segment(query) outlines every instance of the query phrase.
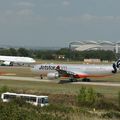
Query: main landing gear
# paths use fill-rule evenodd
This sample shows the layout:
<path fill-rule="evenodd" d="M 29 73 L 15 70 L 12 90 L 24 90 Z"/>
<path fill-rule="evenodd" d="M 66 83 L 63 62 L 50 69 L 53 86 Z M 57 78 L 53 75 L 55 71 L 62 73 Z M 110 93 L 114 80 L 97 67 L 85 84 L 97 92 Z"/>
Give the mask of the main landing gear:
<path fill-rule="evenodd" d="M 72 82 L 77 82 L 78 81 L 77 78 L 76 78 L 72 75 L 70 75 L 70 77 L 69 81 Z"/>
<path fill-rule="evenodd" d="M 77 82 L 79 81 L 75 78 L 70 78 L 69 81 L 72 82 Z M 83 82 L 90 82 L 91 80 L 87 78 L 83 78 L 82 81 Z"/>
<path fill-rule="evenodd" d="M 82 82 L 90 82 L 90 79 L 86 78 L 84 78 L 83 77 Z"/>
<path fill-rule="evenodd" d="M 70 78 L 69 81 L 72 82 L 77 82 L 79 81 L 75 78 Z"/>

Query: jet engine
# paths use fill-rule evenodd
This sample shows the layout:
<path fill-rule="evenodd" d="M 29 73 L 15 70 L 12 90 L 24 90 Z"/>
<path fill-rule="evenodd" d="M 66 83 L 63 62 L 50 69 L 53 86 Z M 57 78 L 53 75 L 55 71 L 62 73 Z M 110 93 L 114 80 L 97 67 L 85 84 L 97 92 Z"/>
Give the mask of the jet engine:
<path fill-rule="evenodd" d="M 0 65 L 3 66 L 13 66 L 13 63 L 9 61 L 5 61 Z"/>
<path fill-rule="evenodd" d="M 54 72 L 52 73 L 48 73 L 47 76 L 48 79 L 57 79 L 59 77 L 59 73 L 58 72 Z"/>

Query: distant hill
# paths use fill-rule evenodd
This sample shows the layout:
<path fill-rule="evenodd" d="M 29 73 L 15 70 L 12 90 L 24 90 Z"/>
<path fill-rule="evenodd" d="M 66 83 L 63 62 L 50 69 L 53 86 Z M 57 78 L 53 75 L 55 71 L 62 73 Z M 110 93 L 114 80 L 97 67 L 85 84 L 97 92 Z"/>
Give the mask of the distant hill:
<path fill-rule="evenodd" d="M 4 45 L 0 44 L 0 48 L 9 48 L 7 49 L 12 48 L 17 48 L 15 49 L 20 48 L 32 49 L 37 50 L 58 50 L 62 48 L 63 47 L 53 47 L 55 46 L 51 47 L 47 47 L 35 46 L 20 46 L 8 45 Z"/>

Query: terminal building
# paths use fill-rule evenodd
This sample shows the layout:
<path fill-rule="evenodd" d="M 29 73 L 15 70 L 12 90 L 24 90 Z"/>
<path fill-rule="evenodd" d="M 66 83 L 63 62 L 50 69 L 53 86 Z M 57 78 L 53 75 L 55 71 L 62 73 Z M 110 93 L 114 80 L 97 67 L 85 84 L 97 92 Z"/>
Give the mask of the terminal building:
<path fill-rule="evenodd" d="M 88 50 L 86 51 L 93 50 L 110 50 L 115 52 L 116 53 L 120 53 L 120 41 L 118 42 L 104 41 L 98 41 L 100 42 L 88 40 L 86 41 L 78 41 L 69 43 L 69 48 L 72 50 L 83 51 Z"/>

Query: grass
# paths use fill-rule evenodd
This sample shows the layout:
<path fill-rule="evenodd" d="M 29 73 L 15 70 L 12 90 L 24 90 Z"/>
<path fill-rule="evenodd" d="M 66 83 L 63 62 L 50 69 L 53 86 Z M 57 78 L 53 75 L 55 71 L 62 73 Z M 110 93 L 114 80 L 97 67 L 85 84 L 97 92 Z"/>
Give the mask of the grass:
<path fill-rule="evenodd" d="M 50 63 L 56 63 L 61 64 L 59 63 L 64 64 L 81 64 L 85 62 L 81 61 L 77 61 L 69 60 L 71 61 L 67 60 L 46 60 L 36 59 L 36 64 Z M 102 62 L 97 64 L 112 64 L 112 62 L 106 62 L 108 63 Z"/>
<path fill-rule="evenodd" d="M 30 90 L 37 91 L 35 92 L 39 91 L 39 93 L 44 93 L 59 94 L 77 94 L 79 90 L 83 85 L 79 85 L 67 84 L 62 84 L 47 82 L 37 82 L 31 81 L 33 82 L 29 81 L 21 81 L 5 80 L 0 80 L 0 86 L 4 86 L 5 85 L 11 88 L 27 89 L 28 91 Z M 118 87 L 113 87 L 97 86 L 91 86 L 87 85 L 89 86 L 84 85 L 84 86 L 89 87 L 91 87 L 95 89 L 97 93 L 98 92 L 101 93 L 109 97 L 114 98 L 115 96 L 115 99 L 118 95 L 119 90 L 120 92 L 120 88 Z"/>
<path fill-rule="evenodd" d="M 15 76 L 20 76 L 29 77 L 27 76 L 32 77 L 37 75 L 35 73 L 34 75 L 30 69 L 30 67 L 15 67 L 13 66 L 9 67 L 5 66 L 3 67 L 4 66 L 0 67 L 0 72 L 11 73 L 13 73 L 17 75 Z"/>

